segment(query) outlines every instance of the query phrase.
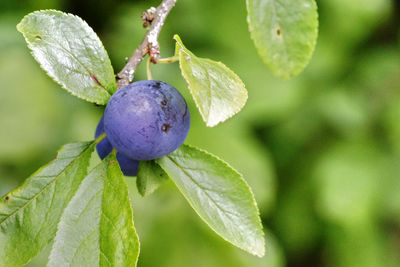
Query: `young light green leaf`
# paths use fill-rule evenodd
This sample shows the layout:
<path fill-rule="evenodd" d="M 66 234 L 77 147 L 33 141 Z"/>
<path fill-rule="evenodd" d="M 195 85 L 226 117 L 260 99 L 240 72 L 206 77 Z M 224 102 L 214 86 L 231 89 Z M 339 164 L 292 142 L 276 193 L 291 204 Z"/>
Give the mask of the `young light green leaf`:
<path fill-rule="evenodd" d="M 66 209 L 61 219 L 50 256 L 48 266 L 135 266 L 138 258 L 139 248 L 139 241 L 133 225 L 133 217 L 126 184 L 113 153 L 102 162 L 85 178 L 76 194 Z"/>
<path fill-rule="evenodd" d="M 133 224 L 133 214 L 128 193 L 128 187 L 114 155 L 109 164 L 107 172 L 107 177 L 104 183 L 104 188 L 100 224 L 100 266 L 136 266 L 139 254 L 139 240 Z"/>
<path fill-rule="evenodd" d="M 223 64 L 209 59 L 205 59 L 197 57 L 184 46 L 179 36 L 175 34 L 176 46 L 175 53 L 179 58 L 181 72 L 188 84 L 189 89 L 204 121 L 205 121 L 207 126 L 212 127 L 225 120 L 231 117 L 241 110 L 247 101 L 247 91 L 241 79 L 231 70 Z"/>
<path fill-rule="evenodd" d="M 139 170 L 137 176 L 137 187 L 139 192 L 142 196 L 146 196 L 152 193 L 168 180 L 168 176 L 160 166 L 154 161 L 141 161 L 139 166 Z"/>
<path fill-rule="evenodd" d="M 257 206 L 250 188 L 240 174 L 238 173 L 223 161 L 208 153 L 186 145 L 183 145 L 172 153 L 157 160 L 160 165 L 174 182 L 193 208 L 206 223 L 218 234 L 223 238 L 242 249 L 260 257 L 264 256 L 264 240 L 261 222 Z"/>
<path fill-rule="evenodd" d="M 315 47 L 318 34 L 318 19 L 317 6 L 315 0 L 247 0 L 247 4 L 249 28 L 251 35 L 259 54 L 275 75 L 284 78 L 290 78 L 299 74 L 309 62 Z"/>
<path fill-rule="evenodd" d="M 90 158 L 94 148 L 94 142 L 67 144 L 58 152 L 56 159 L 40 169 L 24 182 L 23 185 L 3 197 L 0 201 L 0 266 L 21 266 L 25 264 L 39 252 L 52 240 L 56 233 L 56 228 L 63 211 L 77 190 L 79 185 L 86 175 Z"/>
<path fill-rule="evenodd" d="M 23 34 L 28 45 L 34 57 L 49 76 L 72 94 L 87 101 L 104 105 L 116 90 L 116 84 L 113 69 L 106 51 L 97 35 L 83 20 L 76 16 L 58 11 L 54 10 L 44 10 L 31 13 L 24 17 L 21 22 L 17 25 L 17 29 Z"/>

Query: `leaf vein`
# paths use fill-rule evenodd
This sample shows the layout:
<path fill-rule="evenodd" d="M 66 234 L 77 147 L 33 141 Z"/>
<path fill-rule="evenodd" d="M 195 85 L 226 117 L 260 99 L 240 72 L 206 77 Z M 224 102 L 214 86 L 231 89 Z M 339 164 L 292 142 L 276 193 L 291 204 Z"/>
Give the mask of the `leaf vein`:
<path fill-rule="evenodd" d="M 217 203 L 209 194 L 207 189 L 202 187 L 199 183 L 188 174 L 184 169 L 185 168 L 176 163 L 173 159 L 168 156 L 173 164 L 179 169 L 196 185 L 201 189 L 203 189 L 204 194 L 206 195 L 209 200 L 213 203 L 215 207 L 221 211 L 229 213 L 224 215 L 230 218 L 231 221 L 234 221 L 231 216 L 233 214 L 230 212 L 228 212 Z"/>
<path fill-rule="evenodd" d="M 0 220 L 0 225 L 7 221 L 16 214 L 20 211 L 24 209 L 31 203 L 40 195 L 51 185 L 58 180 L 58 179 L 65 171 L 68 168 L 76 161 L 74 160 L 72 160 L 67 166 L 56 175 L 55 175 L 53 180 L 51 181 L 41 190 L 34 196 L 25 204 L 11 213 L 5 218 L 1 221 Z M 87 148 L 78 154 L 75 158 L 81 157 L 84 152 L 85 152 L 93 146 L 89 144 L 88 148 Z M 35 177 L 34 175 L 32 178 Z"/>

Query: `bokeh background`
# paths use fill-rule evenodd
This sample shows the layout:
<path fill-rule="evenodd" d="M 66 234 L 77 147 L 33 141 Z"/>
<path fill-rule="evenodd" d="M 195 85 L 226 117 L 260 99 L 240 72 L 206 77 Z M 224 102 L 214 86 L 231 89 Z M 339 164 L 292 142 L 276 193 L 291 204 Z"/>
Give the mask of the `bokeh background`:
<path fill-rule="evenodd" d="M 192 125 L 187 142 L 207 150 L 223 158 L 241 172 L 253 188 L 261 213 L 266 234 L 266 256 L 261 259 L 248 255 L 219 238 L 200 220 L 170 181 L 153 195 L 143 198 L 137 192 L 134 178 L 127 178 L 131 193 L 136 226 L 142 242 L 139 267 L 255 267 L 336 266 L 391 267 L 400 266 L 400 16 L 400 2 L 392 0 L 318 0 L 320 19 L 319 41 L 310 64 L 300 76 L 287 81 L 275 78 L 261 61 L 249 37 L 244 0 L 179 0 L 169 16 L 160 38 L 163 57 L 172 56 L 174 49 L 173 33 L 178 33 L 187 47 L 197 55 L 224 62 L 242 78 L 249 92 L 249 98 L 244 110 L 232 119 L 214 128 L 206 128 L 195 107 L 176 63 L 152 67 L 154 78 L 171 83 L 183 93 L 190 105 Z M 140 19 L 141 12 L 151 6 L 157 6 L 160 1 L 64 0 L 0 0 L 0 196 L 12 190 L 34 171 L 54 157 L 58 148 L 65 143 L 92 139 L 94 131 L 104 109 L 71 96 L 45 75 L 28 51 L 24 39 L 15 27 L 25 14 L 34 10 L 53 8 L 76 14 L 86 20 L 99 35 L 108 51 L 116 72 L 122 68 L 126 59 L 140 42 L 145 32 Z M 45 266 L 48 248 L 27 265 L 31 267 Z M 135 80 L 145 79 L 145 71 L 141 65 Z"/>

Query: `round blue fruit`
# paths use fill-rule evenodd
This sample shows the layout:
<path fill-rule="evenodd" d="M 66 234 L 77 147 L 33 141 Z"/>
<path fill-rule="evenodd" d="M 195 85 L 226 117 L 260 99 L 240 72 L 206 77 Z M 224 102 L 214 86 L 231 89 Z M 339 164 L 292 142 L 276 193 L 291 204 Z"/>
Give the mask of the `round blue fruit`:
<path fill-rule="evenodd" d="M 107 137 L 110 142 L 117 150 L 130 158 L 138 160 L 149 160 L 162 157 L 172 152 L 180 146 L 186 138 L 190 127 L 190 115 L 186 101 L 183 97 L 175 88 L 168 84 L 160 81 L 150 80 L 146 80 L 133 83 L 118 90 L 110 99 L 107 105 L 104 116 L 104 126 Z"/>
<path fill-rule="evenodd" d="M 116 157 L 121 169 L 121 170 L 125 176 L 136 176 L 138 171 L 139 161 L 131 159 L 127 157 L 119 152 L 118 151 Z M 106 137 L 96 145 L 96 149 L 98 154 L 101 159 L 103 159 L 109 154 L 110 154 L 113 148 L 107 137 Z M 97 126 L 95 134 L 95 138 L 96 138 L 101 135 L 104 131 L 104 115 L 100 120 Z"/>

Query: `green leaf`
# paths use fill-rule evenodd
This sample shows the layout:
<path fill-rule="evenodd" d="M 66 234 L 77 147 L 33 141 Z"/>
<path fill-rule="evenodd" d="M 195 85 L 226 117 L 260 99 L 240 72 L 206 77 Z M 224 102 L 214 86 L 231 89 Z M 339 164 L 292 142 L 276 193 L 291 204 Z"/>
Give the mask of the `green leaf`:
<path fill-rule="evenodd" d="M 94 148 L 94 142 L 66 144 L 59 152 L 55 160 L 40 169 L 24 182 L 23 185 L 3 197 L 0 201 L 0 266 L 20 266 L 25 264 L 39 252 L 52 240 L 56 233 L 57 225 L 64 209 L 77 190 L 81 182 L 87 174 L 87 169 L 91 155 Z"/>
<path fill-rule="evenodd" d="M 90 172 L 88 176 L 84 179 L 75 195 L 66 208 L 61 218 L 50 256 L 48 266 L 98 266 L 99 260 L 99 225 L 101 213 L 102 199 L 104 183 L 106 177 L 109 158 L 107 158 Z"/>
<path fill-rule="evenodd" d="M 104 184 L 104 189 L 100 225 L 100 266 L 136 266 L 139 254 L 139 240 L 133 224 L 133 214 L 128 193 L 128 188 L 115 156 L 114 155 L 110 162 L 107 172 L 107 177 Z"/>
<path fill-rule="evenodd" d="M 152 193 L 168 180 L 168 176 L 160 166 L 156 162 L 152 160 L 153 161 L 141 161 L 139 166 L 139 170 L 137 176 L 137 186 L 139 193 L 143 196 L 149 195 Z"/>
<path fill-rule="evenodd" d="M 318 19 L 317 6 L 314 0 L 247 0 L 247 4 L 249 28 L 251 35 L 259 54 L 275 75 L 284 78 L 290 78 L 299 74 L 309 62 L 315 47 L 318 34 Z"/>
<path fill-rule="evenodd" d="M 21 22 L 17 25 L 17 29 L 23 34 L 28 45 L 31 50 L 34 57 L 49 76 L 72 94 L 87 101 L 104 105 L 110 97 L 117 90 L 113 69 L 106 51 L 97 35 L 87 24 L 87 23 L 78 17 L 73 15 L 54 10 L 45 10 L 31 13 L 24 17 Z"/>
<path fill-rule="evenodd" d="M 238 173 L 223 161 L 208 153 L 186 145 L 183 145 L 172 153 L 164 157 L 156 160 L 174 182 L 193 208 L 206 223 L 218 234 L 226 240 L 252 254 L 262 257 L 265 253 L 262 227 L 257 206 L 250 188 L 240 174 Z"/>
<path fill-rule="evenodd" d="M 67 207 L 61 219 L 50 256 L 48 266 L 136 266 L 139 250 L 139 242 L 133 224 L 133 217 L 126 184 L 115 157 L 112 153 L 102 162 L 85 178 L 76 194 Z"/>
<path fill-rule="evenodd" d="M 197 57 L 184 46 L 179 36 L 175 34 L 176 46 L 175 54 L 179 57 L 180 68 L 183 76 L 188 84 L 189 89 L 204 121 L 205 121 L 207 126 L 212 127 L 225 120 L 231 117 L 242 109 L 247 100 L 247 91 L 241 79 L 231 70 L 223 64 L 209 59 L 205 59 Z"/>

